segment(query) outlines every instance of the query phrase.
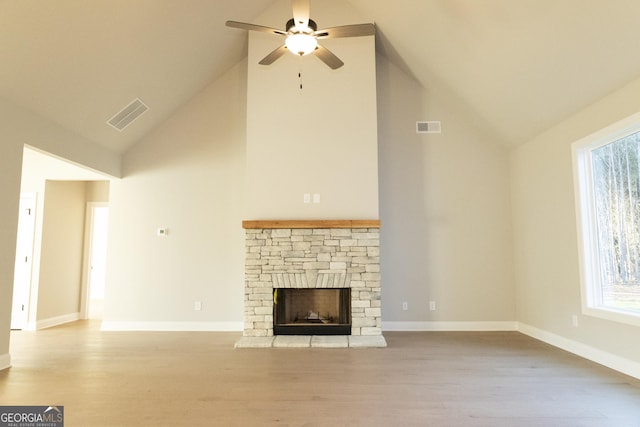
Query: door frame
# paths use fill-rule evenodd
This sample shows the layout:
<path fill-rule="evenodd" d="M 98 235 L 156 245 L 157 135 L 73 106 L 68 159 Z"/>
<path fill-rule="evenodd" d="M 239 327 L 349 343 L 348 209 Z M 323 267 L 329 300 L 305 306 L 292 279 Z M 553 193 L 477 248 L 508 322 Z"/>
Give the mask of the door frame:
<path fill-rule="evenodd" d="M 28 318 L 30 307 L 34 245 L 36 226 L 36 219 L 37 193 L 33 192 L 25 192 L 20 194 L 20 202 L 19 207 L 20 211 L 16 241 L 16 250 L 14 268 L 14 274 L 12 304 L 11 324 L 9 328 L 24 330 L 28 328 Z M 16 298 L 22 298 L 22 307 L 20 317 L 15 313 L 16 305 Z M 29 222 L 25 224 L 22 209 L 31 209 Z M 24 269 L 17 268 L 18 262 L 24 256 L 28 257 L 25 261 L 26 265 Z M 24 274 L 23 278 L 18 277 L 20 273 Z M 28 206 L 25 206 L 25 200 L 28 200 Z"/>

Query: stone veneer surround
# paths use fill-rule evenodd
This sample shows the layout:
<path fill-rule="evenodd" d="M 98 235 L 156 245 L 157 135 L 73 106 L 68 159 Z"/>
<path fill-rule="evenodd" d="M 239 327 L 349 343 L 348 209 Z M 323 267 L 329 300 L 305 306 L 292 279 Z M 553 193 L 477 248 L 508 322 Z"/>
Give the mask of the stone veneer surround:
<path fill-rule="evenodd" d="M 382 335 L 381 320 L 379 241 L 379 221 L 346 220 L 342 221 L 244 221 L 243 225 L 246 231 L 245 290 L 244 337 L 273 337 L 273 288 L 351 288 L 352 336 L 371 336 Z"/>

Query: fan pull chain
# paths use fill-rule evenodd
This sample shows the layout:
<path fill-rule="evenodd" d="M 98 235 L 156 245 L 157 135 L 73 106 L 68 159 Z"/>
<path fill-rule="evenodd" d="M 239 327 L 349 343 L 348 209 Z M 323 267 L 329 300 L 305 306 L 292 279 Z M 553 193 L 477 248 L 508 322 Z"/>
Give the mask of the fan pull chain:
<path fill-rule="evenodd" d="M 297 58 L 298 60 L 298 64 L 297 62 L 298 68 L 298 87 L 301 94 L 303 88 L 302 73 L 302 58 L 301 56 Z"/>

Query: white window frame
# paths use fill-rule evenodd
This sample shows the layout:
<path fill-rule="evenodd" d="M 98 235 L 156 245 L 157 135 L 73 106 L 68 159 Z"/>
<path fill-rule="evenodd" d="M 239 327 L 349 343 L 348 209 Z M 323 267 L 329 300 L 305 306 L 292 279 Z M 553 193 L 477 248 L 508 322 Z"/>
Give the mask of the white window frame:
<path fill-rule="evenodd" d="M 583 314 L 631 325 L 640 326 L 640 313 L 602 306 L 600 287 L 600 275 L 595 214 L 594 194 L 592 184 L 592 171 L 591 150 L 613 142 L 640 131 L 640 113 L 637 113 L 573 143 L 572 148 L 574 179 L 575 205 L 576 210 L 582 309 Z"/>

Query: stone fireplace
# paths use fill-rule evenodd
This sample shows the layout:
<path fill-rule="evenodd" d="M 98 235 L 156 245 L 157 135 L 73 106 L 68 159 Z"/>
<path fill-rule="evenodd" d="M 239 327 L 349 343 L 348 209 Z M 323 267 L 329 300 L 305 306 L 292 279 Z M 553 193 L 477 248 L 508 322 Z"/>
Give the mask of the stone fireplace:
<path fill-rule="evenodd" d="M 285 342 L 287 336 L 298 336 L 295 342 L 314 342 L 314 336 L 337 336 L 333 338 L 316 339 L 316 341 L 332 344 L 340 342 L 352 347 L 367 342 L 376 347 L 386 346 L 381 330 L 379 220 L 280 220 L 276 221 L 243 221 L 246 234 L 245 286 L 244 297 L 244 327 L 243 338 L 236 346 L 244 347 L 277 345 L 278 341 Z"/>

